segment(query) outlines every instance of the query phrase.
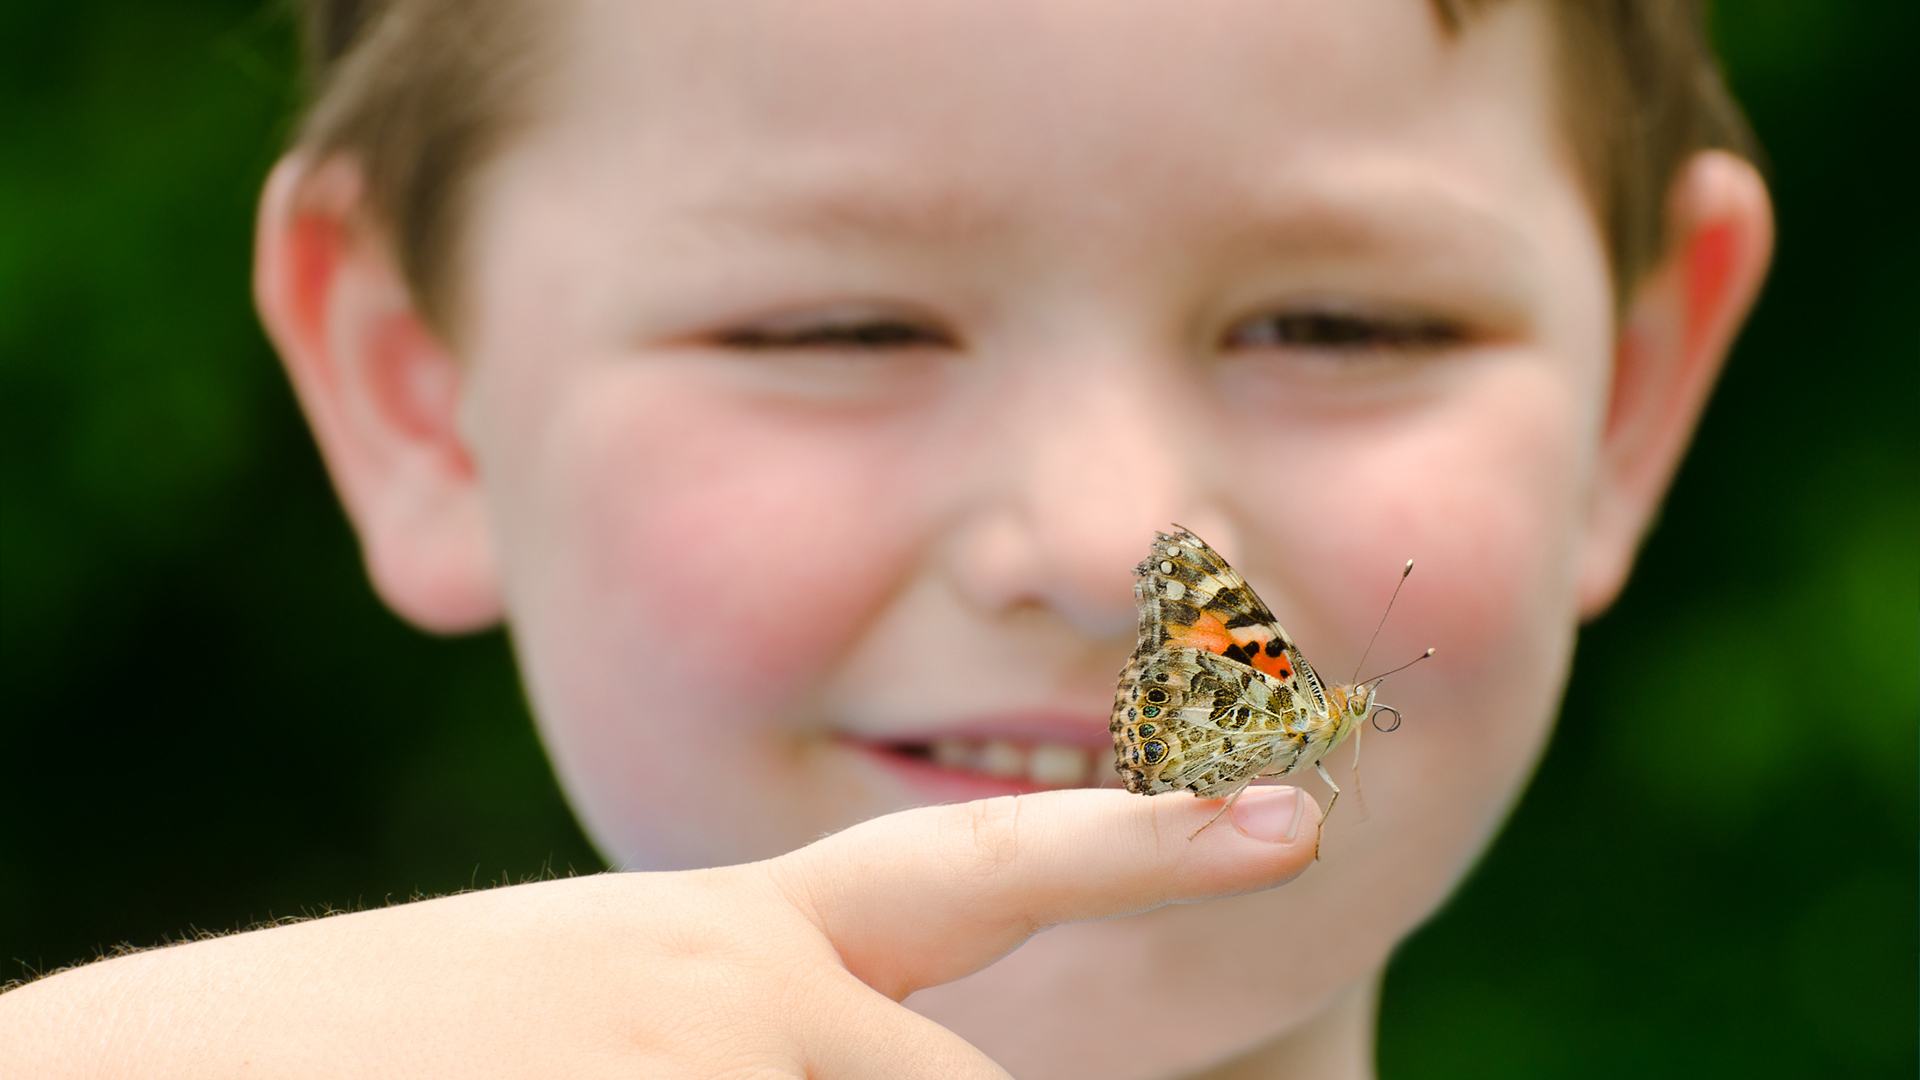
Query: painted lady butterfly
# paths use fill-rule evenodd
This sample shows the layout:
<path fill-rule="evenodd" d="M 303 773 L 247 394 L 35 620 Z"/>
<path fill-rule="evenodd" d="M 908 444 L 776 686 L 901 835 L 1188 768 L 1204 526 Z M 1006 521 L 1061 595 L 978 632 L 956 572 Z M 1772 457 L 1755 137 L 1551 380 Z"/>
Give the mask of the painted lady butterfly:
<path fill-rule="evenodd" d="M 1115 766 L 1129 791 L 1148 795 L 1185 788 L 1205 798 L 1227 798 L 1221 814 L 1255 778 L 1287 775 L 1311 765 L 1333 791 L 1327 814 L 1341 793 L 1322 763 L 1359 725 L 1380 711 L 1399 712 L 1374 701 L 1382 676 L 1351 685 L 1324 684 L 1265 604 L 1215 550 L 1181 526 L 1176 534 L 1158 533 L 1149 556 L 1135 568 L 1139 634 L 1137 647 L 1120 677 L 1110 727 L 1116 754 Z"/>

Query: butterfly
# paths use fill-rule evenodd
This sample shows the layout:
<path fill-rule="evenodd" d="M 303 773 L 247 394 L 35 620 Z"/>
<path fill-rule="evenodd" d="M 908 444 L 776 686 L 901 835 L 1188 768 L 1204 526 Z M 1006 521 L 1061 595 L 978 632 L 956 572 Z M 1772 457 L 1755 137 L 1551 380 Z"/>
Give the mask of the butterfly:
<path fill-rule="evenodd" d="M 1382 711 L 1393 713 L 1398 727 L 1399 711 L 1375 701 L 1382 676 L 1352 684 L 1328 684 L 1321 679 L 1263 601 L 1225 559 L 1201 539 L 1177 524 L 1175 533 L 1157 532 L 1150 554 L 1134 569 L 1139 643 L 1119 678 L 1110 726 L 1115 748 L 1115 767 L 1129 791 L 1148 795 L 1185 788 L 1204 798 L 1227 798 L 1211 825 L 1256 778 L 1282 776 L 1312 766 L 1333 792 L 1325 813 L 1330 813 L 1341 791 L 1324 767 L 1324 759 L 1365 721 Z M 1400 578 L 1403 583 L 1413 564 L 1410 560 Z"/>

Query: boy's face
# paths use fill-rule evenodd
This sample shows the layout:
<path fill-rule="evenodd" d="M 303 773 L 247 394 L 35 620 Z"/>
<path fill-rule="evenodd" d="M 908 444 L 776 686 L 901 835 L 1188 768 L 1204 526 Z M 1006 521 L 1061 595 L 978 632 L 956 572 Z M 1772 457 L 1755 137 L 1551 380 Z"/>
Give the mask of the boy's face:
<path fill-rule="evenodd" d="M 1115 678 L 1135 639 L 1130 569 L 1171 522 L 1190 527 L 1234 561 L 1328 678 L 1346 681 L 1408 556 L 1419 563 L 1363 675 L 1439 649 L 1381 692 L 1407 719 L 1398 733 L 1365 738 L 1365 797 L 1341 801 L 1314 872 L 1274 893 L 1053 932 L 974 980 L 927 994 L 927 1008 L 1015 1068 L 1045 1069 L 1053 1045 L 1116 1078 L 1202 1062 L 1296 1022 L 1371 970 L 1463 871 L 1512 800 L 1549 728 L 1588 578 L 1589 501 L 1610 376 L 1612 310 L 1602 243 L 1558 126 L 1545 21 L 1531 4 L 1503 5 L 1450 40 L 1422 0 L 781 4 L 681 2 L 583 4 L 549 117 L 491 170 L 474 217 L 464 339 L 472 366 L 464 412 L 494 526 L 501 587 L 546 740 L 577 808 L 612 860 L 641 869 L 709 865 L 771 856 L 863 818 L 914 804 L 1112 780 L 1106 726 Z M 1045 1032 L 983 1034 L 1047 1002 Z M 1346 787 L 1346 750 L 1328 764 Z"/>

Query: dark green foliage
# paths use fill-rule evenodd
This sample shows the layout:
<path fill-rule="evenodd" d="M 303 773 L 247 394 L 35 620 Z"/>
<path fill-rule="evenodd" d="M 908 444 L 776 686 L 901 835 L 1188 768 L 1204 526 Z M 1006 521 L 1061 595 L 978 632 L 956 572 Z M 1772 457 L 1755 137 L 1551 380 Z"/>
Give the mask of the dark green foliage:
<path fill-rule="evenodd" d="M 250 310 L 247 287 L 252 202 L 292 112 L 293 20 L 252 0 L 38 3 L 0 8 L 0 711 L 0 979 L 184 932 L 601 864 L 568 817 L 526 717 L 502 637 L 433 641 L 401 625 L 373 599 L 317 458 Z M 1782 231 L 1778 267 L 1627 597 L 1584 637 L 1562 728 L 1511 826 L 1459 895 L 1400 953 L 1387 980 L 1381 1055 L 1387 1077 L 1914 1076 L 1916 1053 L 1920 543 L 1916 201 L 1912 197 L 1915 10 L 1906 4 L 1760 0 L 1722 4 L 1717 27 L 1734 83 L 1772 157 Z"/>
<path fill-rule="evenodd" d="M 188 3 L 11 4 L 0 21 L 0 359 L 0 791 L 0 980 L 68 963 L 123 941 L 139 944 L 293 914 L 603 865 L 570 819 L 531 729 L 502 636 L 434 641 L 402 625 L 372 597 L 349 532 L 288 389 L 252 313 L 248 287 L 253 203 L 295 108 L 292 18 L 250 0 Z"/>

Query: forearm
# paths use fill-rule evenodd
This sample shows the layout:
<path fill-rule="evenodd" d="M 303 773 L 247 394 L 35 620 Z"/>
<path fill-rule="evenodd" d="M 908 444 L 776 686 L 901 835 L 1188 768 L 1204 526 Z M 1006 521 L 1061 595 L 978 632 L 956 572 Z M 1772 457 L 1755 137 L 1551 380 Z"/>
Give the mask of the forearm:
<path fill-rule="evenodd" d="M 469 1063 L 488 1059 L 510 1071 L 522 1040 L 505 1040 L 500 1024 L 466 1025 L 476 995 L 486 994 L 494 1013 L 514 1014 L 513 997 L 537 995 L 556 973 L 537 958 L 557 942 L 539 930 L 569 924 L 569 911 L 595 907 L 595 894 L 620 882 L 583 879 L 543 895 L 524 895 L 525 886 L 326 918 L 136 953 L 64 971 L 0 996 L 0 1042 L 16 1074 L 161 1077 L 249 1074 L 364 1075 L 403 1068 L 413 1076 L 436 1071 L 425 1063 Z"/>

